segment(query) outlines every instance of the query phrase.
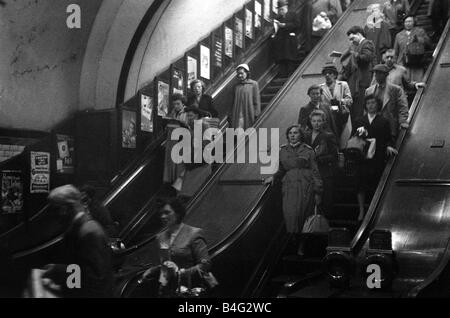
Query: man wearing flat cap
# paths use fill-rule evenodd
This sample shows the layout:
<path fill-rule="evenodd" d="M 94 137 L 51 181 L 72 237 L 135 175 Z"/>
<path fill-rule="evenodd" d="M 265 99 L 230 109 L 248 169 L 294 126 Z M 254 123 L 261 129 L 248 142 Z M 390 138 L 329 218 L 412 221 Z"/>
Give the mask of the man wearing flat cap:
<path fill-rule="evenodd" d="M 383 64 L 379 64 L 372 68 L 376 83 L 368 88 L 366 91 L 366 96 L 373 95 L 380 99 L 383 103 L 381 114 L 389 121 L 393 138 L 393 140 L 396 140 L 400 129 L 406 129 L 409 127 L 408 120 L 409 114 L 407 98 L 403 89 L 399 86 L 388 82 L 387 78 L 389 74 L 389 68 Z"/>
<path fill-rule="evenodd" d="M 294 63 L 298 60 L 297 41 L 296 33 L 298 33 L 300 26 L 299 20 L 294 12 L 288 12 L 288 1 L 284 0 L 280 0 L 278 3 L 278 15 L 274 21 L 277 31 L 272 43 L 272 54 L 276 62 L 280 67 L 280 77 L 288 77 L 294 70 Z"/>
<path fill-rule="evenodd" d="M 113 276 L 111 256 L 111 250 L 108 244 L 106 234 L 100 225 L 87 214 L 81 200 L 82 197 L 80 191 L 72 185 L 67 185 L 57 188 L 51 191 L 48 198 L 50 205 L 69 226 L 65 232 L 62 245 L 63 255 L 63 264 L 55 264 L 47 265 L 47 271 L 44 273 L 43 278 L 50 278 L 55 283 L 61 286 L 62 297 L 73 298 L 95 298 L 112 297 Z M 71 286 L 67 283 L 72 273 L 68 268 L 69 265 L 77 265 L 80 269 L 80 286 Z"/>
<path fill-rule="evenodd" d="M 346 144 L 351 132 L 351 122 L 349 118 L 350 111 L 353 101 L 350 90 L 347 82 L 337 80 L 338 74 L 337 67 L 331 62 L 325 64 L 322 70 L 322 74 L 325 78 L 325 83 L 320 84 L 322 91 L 322 99 L 324 103 L 329 105 L 333 115 L 336 127 L 336 137 L 341 148 L 345 147 Z M 342 136 L 344 131 L 346 131 L 345 136 Z"/>

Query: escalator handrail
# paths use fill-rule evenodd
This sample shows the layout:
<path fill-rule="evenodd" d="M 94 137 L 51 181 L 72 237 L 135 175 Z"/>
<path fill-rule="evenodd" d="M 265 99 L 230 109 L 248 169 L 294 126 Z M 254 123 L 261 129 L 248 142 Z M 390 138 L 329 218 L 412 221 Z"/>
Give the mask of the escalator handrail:
<path fill-rule="evenodd" d="M 384 171 L 367 213 L 361 225 L 351 243 L 351 247 L 354 253 L 364 244 L 365 239 L 369 234 L 370 226 L 375 219 L 377 208 L 381 204 L 381 199 L 387 185 L 390 176 L 398 162 L 398 155 L 390 158 Z M 424 81 L 428 87 L 430 78 L 438 64 L 438 60 L 441 54 L 444 43 L 447 37 L 450 26 L 450 20 L 444 30 L 433 54 L 433 59 L 424 76 Z M 411 125 L 415 119 L 419 109 L 423 106 L 421 102 L 425 94 L 426 87 L 424 88 L 419 88 L 416 93 L 415 97 L 410 109 L 408 121 Z M 407 135 L 410 128 L 406 130 L 401 130 L 397 143 L 398 152 L 400 153 Z"/>

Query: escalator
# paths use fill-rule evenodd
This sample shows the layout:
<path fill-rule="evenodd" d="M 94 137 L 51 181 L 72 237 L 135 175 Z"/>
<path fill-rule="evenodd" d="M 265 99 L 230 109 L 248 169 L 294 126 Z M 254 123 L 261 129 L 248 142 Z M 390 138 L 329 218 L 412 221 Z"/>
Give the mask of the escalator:
<path fill-rule="evenodd" d="M 450 39 L 448 23 L 433 54 L 433 60 L 425 76 L 426 88 L 418 91 L 410 110 L 410 129 L 400 135 L 398 143 L 399 154 L 389 162 L 365 219 L 350 244 L 349 249 L 341 249 L 353 258 L 356 265 L 349 285 L 344 288 L 331 287 L 329 278 L 321 271 L 316 272 L 312 270 L 290 286 L 286 285 L 281 295 L 285 297 L 331 297 L 335 298 L 358 297 L 440 297 L 449 295 L 448 288 L 449 284 L 450 236 L 449 208 L 448 204 L 450 172 L 447 164 L 448 152 L 447 137 L 450 132 L 447 124 L 450 114 L 446 102 L 450 97 L 446 86 L 450 73 Z M 380 255 L 387 255 L 392 264 L 381 262 L 384 267 L 383 278 L 393 274 L 393 282 L 385 289 L 369 289 L 367 285 L 367 265 L 372 264 L 367 260 L 375 254 L 380 260 Z M 372 246 L 378 244 L 372 234 L 384 232 L 390 236 L 388 252 L 377 250 Z"/>
<path fill-rule="evenodd" d="M 150 194 L 147 186 L 151 177 L 150 171 L 161 171 L 164 135 L 147 148 L 143 155 L 132 163 L 124 171 L 113 183 L 112 189 L 108 193 L 103 202 L 111 211 L 114 218 L 119 218 L 118 214 L 124 214 L 123 210 L 127 210 L 128 217 L 121 219 L 120 237 L 127 245 L 131 245 L 131 250 L 135 249 L 134 244 L 143 244 L 153 237 L 161 228 L 159 219 L 155 213 L 154 205 L 156 197 L 160 194 L 159 189 Z M 44 208 L 38 213 L 25 225 L 21 225 L 0 236 L 0 241 L 8 242 L 8 251 L 17 262 L 37 265 L 48 260 L 49 256 L 57 253 L 57 244 L 61 239 L 60 234 L 63 230 L 63 226 Z M 287 79 L 277 77 L 277 68 L 270 59 L 269 48 L 269 35 L 258 44 L 249 54 L 246 61 L 253 70 L 252 74 L 258 79 L 262 88 L 263 102 L 263 107 L 268 105 L 270 100 L 283 85 Z M 229 103 L 234 82 L 234 72 L 230 72 L 216 92 L 212 92 L 213 97 L 220 103 Z M 33 235 L 33 241 L 26 236 L 31 231 L 42 235 Z M 304 9 L 304 3 L 299 1 L 298 11 Z M 300 58 L 304 58 L 306 52 L 300 52 Z M 221 123 L 225 124 L 226 120 Z"/>
<path fill-rule="evenodd" d="M 213 272 L 221 283 L 214 295 L 218 297 L 255 295 L 254 291 L 260 289 L 283 248 L 287 238 L 284 227 L 279 193 L 263 184 L 259 164 L 225 164 L 216 173 L 212 180 L 191 203 L 185 221 L 189 224 L 203 229 L 213 258 Z M 334 50 L 343 51 L 348 47 L 346 30 L 364 20 L 367 6 L 376 1 L 370 0 L 354 2 L 331 30 L 318 44 L 268 106 L 266 111 L 254 125 L 258 128 L 280 128 L 280 144 L 284 143 L 284 129 L 296 122 L 300 108 L 309 102 L 307 91 L 308 87 L 323 81 L 321 71 L 322 67 L 329 59 L 328 54 Z M 145 286 L 137 284 L 137 278 L 144 269 L 158 263 L 158 249 L 154 237 L 130 253 L 118 277 L 118 293 L 125 297 L 135 297 L 145 294 Z"/>

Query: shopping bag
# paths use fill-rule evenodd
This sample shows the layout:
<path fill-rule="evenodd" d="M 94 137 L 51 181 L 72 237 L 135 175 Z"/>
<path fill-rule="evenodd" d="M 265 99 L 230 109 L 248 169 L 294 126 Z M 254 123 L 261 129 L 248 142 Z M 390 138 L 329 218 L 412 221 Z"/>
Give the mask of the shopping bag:
<path fill-rule="evenodd" d="M 302 233 L 306 234 L 309 233 L 324 233 L 328 232 L 330 228 L 327 220 L 324 216 L 319 214 L 318 212 L 318 208 L 316 205 L 314 215 L 308 217 L 304 224 L 303 228 Z"/>

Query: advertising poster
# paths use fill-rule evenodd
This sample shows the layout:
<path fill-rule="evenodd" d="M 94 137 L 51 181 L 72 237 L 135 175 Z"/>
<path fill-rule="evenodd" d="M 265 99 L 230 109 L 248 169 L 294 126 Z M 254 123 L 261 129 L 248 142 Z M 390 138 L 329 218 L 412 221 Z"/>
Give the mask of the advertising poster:
<path fill-rule="evenodd" d="M 183 72 L 177 69 L 173 69 L 172 78 L 172 82 L 173 94 L 177 94 L 176 93 L 184 95 L 184 79 Z"/>
<path fill-rule="evenodd" d="M 168 113 L 169 103 L 169 84 L 166 83 L 161 81 L 158 81 L 158 116 L 165 117 L 167 117 Z"/>
<path fill-rule="evenodd" d="M 148 132 L 153 132 L 153 99 L 149 96 L 142 94 L 141 95 L 141 131 Z"/>
<path fill-rule="evenodd" d="M 209 80 L 210 78 L 210 50 L 207 46 L 200 45 L 200 58 L 201 62 L 200 67 L 200 76 L 205 79 Z"/>
<path fill-rule="evenodd" d="M 239 18 L 236 17 L 235 20 L 235 45 L 242 49 L 243 47 L 243 20 Z"/>
<path fill-rule="evenodd" d="M 246 27 L 245 29 L 245 33 L 248 38 L 253 39 L 253 12 L 246 8 L 245 13 L 246 11 L 245 16 L 246 24 L 245 22 Z"/>
<path fill-rule="evenodd" d="M 124 110 L 122 112 L 122 146 L 123 148 L 134 149 L 136 148 L 136 113 L 132 111 Z"/>
<path fill-rule="evenodd" d="M 255 28 L 261 28 L 261 24 L 262 10 L 262 6 L 260 2 L 259 1 L 255 1 L 255 19 L 254 24 Z"/>
<path fill-rule="evenodd" d="M 197 78 L 197 59 L 189 56 L 187 58 L 188 82 L 188 86 L 190 86 L 190 83 Z"/>
<path fill-rule="evenodd" d="M 264 19 L 269 22 L 270 22 L 271 10 L 271 0 L 264 0 Z"/>
<path fill-rule="evenodd" d="M 22 175 L 22 171 L 18 170 L 6 170 L 1 172 L 0 176 L 1 180 L 1 209 L 0 214 L 18 213 L 22 212 L 23 206 L 23 190 Z"/>
<path fill-rule="evenodd" d="M 34 194 L 39 193 L 48 193 L 50 188 L 50 153 L 44 152 L 31 152 L 31 172 L 30 193 Z"/>
<path fill-rule="evenodd" d="M 229 58 L 233 58 L 233 31 L 231 28 L 227 27 L 225 27 L 225 50 L 225 55 L 229 57 Z"/>
<path fill-rule="evenodd" d="M 74 174 L 74 139 L 72 136 L 64 135 L 57 134 L 56 137 L 57 141 L 58 153 L 58 157 L 56 160 L 56 164 L 57 172 L 63 174 Z"/>
<path fill-rule="evenodd" d="M 222 39 L 220 37 L 220 36 L 215 35 L 214 38 L 214 66 L 220 68 L 222 68 L 223 65 L 222 61 L 223 45 Z"/>

